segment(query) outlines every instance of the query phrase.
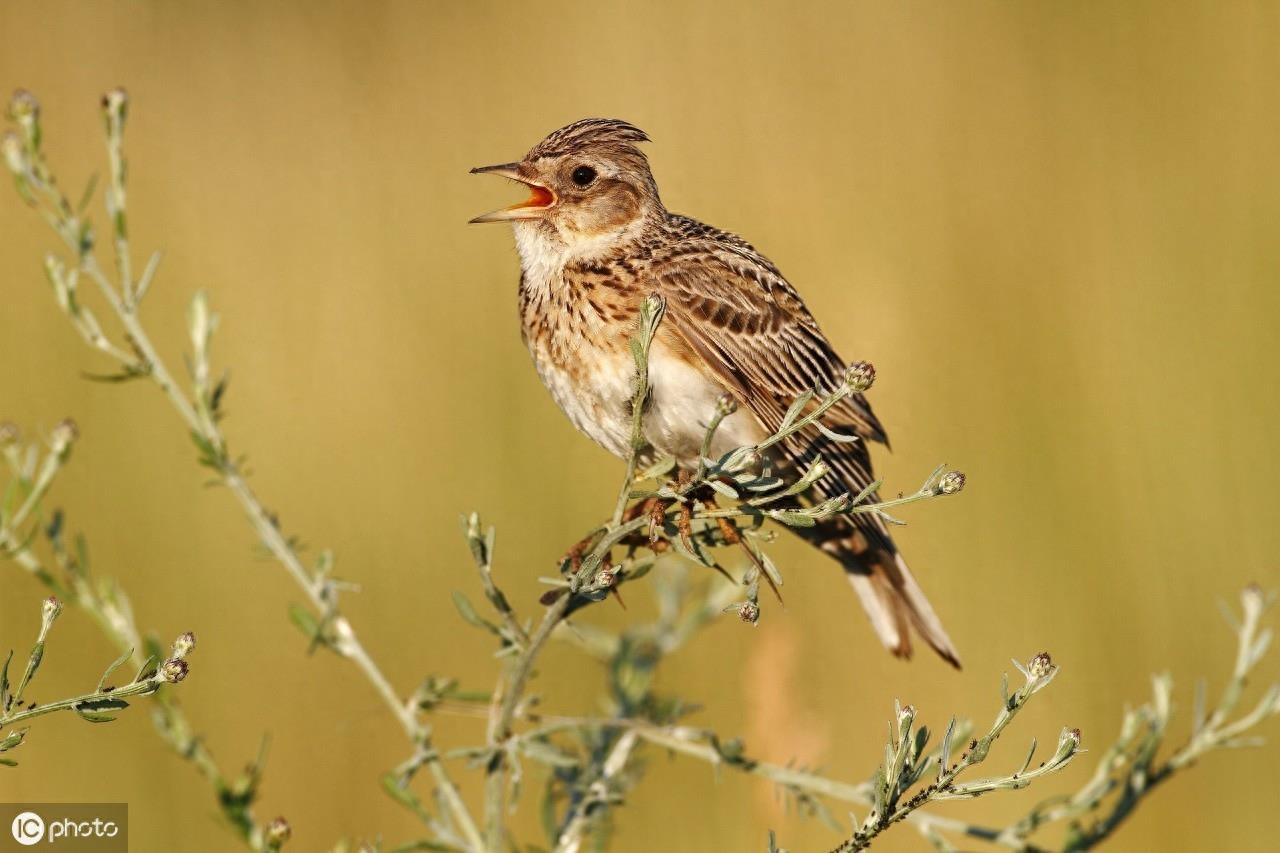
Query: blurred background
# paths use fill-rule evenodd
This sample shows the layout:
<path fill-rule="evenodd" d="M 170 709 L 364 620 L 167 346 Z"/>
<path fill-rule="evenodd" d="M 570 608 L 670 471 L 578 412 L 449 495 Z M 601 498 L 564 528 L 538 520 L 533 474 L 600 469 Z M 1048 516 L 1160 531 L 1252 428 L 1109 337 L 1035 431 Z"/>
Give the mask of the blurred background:
<path fill-rule="evenodd" d="M 476 508 L 499 528 L 498 575 L 513 599 L 529 609 L 557 555 L 611 507 L 622 466 L 573 430 L 540 385 L 520 341 L 515 305 L 518 268 L 508 228 L 465 226 L 468 217 L 516 199 L 511 186 L 468 176 L 468 167 L 517 158 L 548 131 L 583 116 L 623 116 L 653 135 L 649 151 L 667 206 L 743 234 L 781 266 L 846 357 L 872 359 L 881 376 L 871 396 L 895 446 L 877 457 L 889 493 L 912 489 L 941 461 L 970 474 L 962 497 L 908 508 L 899 540 L 966 659 L 960 674 L 925 653 L 906 665 L 882 653 L 842 576 L 826 559 L 789 540 L 776 547 L 790 593 L 753 631 L 726 617 L 662 672 L 659 686 L 705 706 L 691 721 L 744 737 L 752 754 L 857 780 L 875 768 L 895 697 L 938 726 L 953 712 L 989 721 L 1008 662 L 1048 648 L 1064 672 L 1017 725 L 993 766 L 1014 766 L 1032 734 L 1052 743 L 1062 724 L 1080 727 L 1094 754 L 1031 792 L 1004 793 L 945 811 L 992 822 L 1018 817 L 1042 795 L 1079 786 L 1118 727 L 1122 706 L 1147 699 L 1149 673 L 1169 668 L 1177 678 L 1180 741 L 1196 676 L 1220 686 L 1234 643 L 1215 607 L 1250 580 L 1277 587 L 1280 495 L 1277 251 L 1280 247 L 1280 9 L 1270 3 L 483 3 L 41 2 L 0 5 L 0 89 L 28 88 L 42 99 L 49 156 L 73 195 L 103 162 L 97 97 L 116 83 L 130 89 L 131 226 L 136 250 L 167 252 L 144 318 L 172 364 L 180 364 L 187 300 L 204 287 L 223 318 L 215 355 L 231 371 L 228 434 L 252 458 L 256 486 L 289 530 L 337 553 L 338 574 L 363 585 L 345 604 L 364 640 L 405 693 L 433 671 L 485 688 L 496 673 L 489 640 L 456 617 L 449 592 L 476 586 L 456 516 Z M 191 628 L 201 639 L 180 698 L 226 769 L 233 770 L 272 734 L 261 816 L 288 815 L 299 850 L 320 850 L 341 836 L 416 838 L 415 821 L 379 789 L 377 777 L 406 756 L 401 733 L 363 680 L 330 654 L 310 657 L 285 612 L 300 596 L 278 567 L 255 556 L 250 532 L 227 493 L 205 487 L 186 433 L 152 386 L 90 384 L 80 374 L 103 369 L 56 308 L 40 268 L 53 235 L 9 193 L 0 202 L 0 415 L 39 433 L 69 414 L 84 434 L 53 498 L 89 540 L 96 571 L 120 579 L 141 622 L 166 638 Z M 64 716 L 42 719 L 0 782 L 0 800 L 129 801 L 136 849 L 234 850 L 198 777 L 156 740 L 146 713 L 126 713 L 109 729 Z M 618 815 L 617 850 L 762 849 L 770 827 L 795 851 L 835 846 L 831 830 L 786 811 L 767 784 L 651 753 L 650 776 Z M 1216 755 L 1154 796 L 1117 838 L 1113 849 L 1266 850 L 1278 830 L 1273 748 Z M 80 693 L 114 655 L 84 616 L 72 611 L 55 632 L 34 697 Z M 593 711 L 603 673 L 568 649 L 553 650 L 535 687 L 549 712 Z M 0 645 L 26 648 L 44 591 L 10 564 L 0 574 Z M 619 626 L 651 611 L 646 589 L 634 587 L 626 611 L 597 607 L 585 618 Z M 479 742 L 479 723 L 440 719 L 438 742 Z M 877 843 L 886 850 L 923 850 L 917 834 L 902 828 Z M 530 842 L 539 838 L 532 787 L 517 824 Z"/>

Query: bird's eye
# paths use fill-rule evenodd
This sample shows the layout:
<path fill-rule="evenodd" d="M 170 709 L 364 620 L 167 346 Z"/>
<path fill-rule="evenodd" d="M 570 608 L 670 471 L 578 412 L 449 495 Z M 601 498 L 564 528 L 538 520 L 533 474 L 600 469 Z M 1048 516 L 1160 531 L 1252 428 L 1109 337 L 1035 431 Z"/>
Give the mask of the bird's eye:
<path fill-rule="evenodd" d="M 572 180 L 578 187 L 585 187 L 591 184 L 597 176 L 597 172 L 589 166 L 583 165 L 574 169 L 571 175 Z"/>

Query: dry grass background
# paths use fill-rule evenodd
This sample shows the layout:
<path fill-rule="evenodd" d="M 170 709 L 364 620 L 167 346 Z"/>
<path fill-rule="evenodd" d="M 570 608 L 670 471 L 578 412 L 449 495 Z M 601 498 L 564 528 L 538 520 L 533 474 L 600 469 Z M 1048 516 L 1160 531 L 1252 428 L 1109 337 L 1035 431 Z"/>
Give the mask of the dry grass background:
<path fill-rule="evenodd" d="M 669 206 L 745 234 L 783 267 L 847 357 L 874 360 L 881 378 L 872 396 L 896 447 L 878 458 L 891 490 L 908 488 L 944 459 L 971 474 L 961 499 L 911 508 L 901 540 L 967 659 L 959 676 L 926 656 L 905 666 L 881 653 L 842 578 L 825 559 L 787 542 L 788 601 L 754 632 L 726 619 L 664 673 L 662 685 L 705 703 L 698 720 L 747 737 L 754 753 L 857 776 L 874 768 L 894 696 L 912 701 L 933 722 L 951 711 L 988 718 L 1007 659 L 1049 648 L 1066 671 L 1018 727 L 1024 737 L 1076 724 L 1095 745 L 1114 734 L 1122 704 L 1144 699 L 1148 672 L 1173 667 L 1187 707 L 1192 676 L 1223 671 L 1232 644 L 1213 607 L 1250 579 L 1277 586 L 1280 496 L 1277 252 L 1280 248 L 1280 11 L 1271 3 L 649 3 L 5 3 L 0 9 L 0 88 L 28 87 L 43 99 L 51 158 L 76 183 L 101 166 L 96 95 L 114 83 L 131 90 L 132 226 L 137 247 L 164 246 L 168 257 L 144 316 L 171 357 L 182 347 L 182 311 L 193 290 L 208 287 L 224 320 L 218 355 L 232 369 L 230 438 L 254 458 L 258 488 L 291 528 L 337 551 L 340 573 L 365 585 L 347 606 L 367 642 L 405 691 L 427 672 L 454 672 L 481 686 L 494 675 L 487 639 L 455 618 L 448 591 L 473 583 L 455 516 L 479 507 L 499 526 L 499 569 L 515 599 L 529 604 L 554 556 L 610 507 L 620 467 L 571 429 L 540 386 L 519 341 L 515 311 L 516 261 L 506 229 L 462 224 L 507 198 L 509 188 L 467 176 L 467 167 L 516 157 L 548 130 L 585 115 L 624 116 L 652 133 L 652 161 Z M 342 834 L 408 839 L 412 821 L 376 787 L 377 775 L 403 757 L 402 737 L 364 683 L 335 658 L 308 658 L 284 611 L 296 593 L 277 568 L 252 556 L 249 534 L 227 496 L 202 488 L 188 439 L 152 388 L 91 385 L 76 376 L 95 364 L 52 303 L 38 261 L 53 237 L 10 196 L 0 206 L 0 414 L 39 429 L 72 414 L 85 434 L 56 498 L 91 541 L 98 570 L 121 578 L 141 618 L 165 637 L 191 627 L 202 640 L 182 697 L 225 765 L 252 754 L 262 730 L 274 733 L 263 807 L 293 819 L 298 849 L 316 850 Z M 156 742 L 141 712 L 105 730 L 68 717 L 40 721 L 19 768 L 0 774 L 2 800 L 129 800 L 137 850 L 231 848 L 196 777 Z M 822 826 L 785 815 L 757 782 L 654 756 L 650 779 L 620 815 L 618 850 L 760 849 L 770 826 L 795 850 L 835 843 Z M 1278 825 L 1273 751 L 1219 755 L 1154 797 L 1113 849 L 1267 850 Z M 41 692 L 89 686 L 112 654 L 83 619 L 66 619 L 49 652 Z M 558 649 L 537 688 L 557 711 L 589 708 L 600 673 Z M 23 645 L 36 624 L 39 589 L 12 570 L 0 576 L 0 645 Z M 995 821 L 1031 805 L 1035 792 L 997 795 L 959 809 Z M 477 723 L 442 721 L 439 740 L 480 739 Z M 1084 781 L 1084 763 L 1042 786 L 1041 793 Z M 884 839 L 885 850 L 922 849 L 904 829 Z"/>

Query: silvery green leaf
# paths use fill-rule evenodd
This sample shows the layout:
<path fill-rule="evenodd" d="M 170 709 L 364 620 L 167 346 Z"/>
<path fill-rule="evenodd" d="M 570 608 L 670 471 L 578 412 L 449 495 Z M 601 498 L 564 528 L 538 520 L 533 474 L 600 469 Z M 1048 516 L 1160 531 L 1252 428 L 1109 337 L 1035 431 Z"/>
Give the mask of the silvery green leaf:
<path fill-rule="evenodd" d="M 718 479 L 711 479 L 706 482 L 714 491 L 732 499 L 736 500 L 739 496 L 738 492 L 722 481 Z"/>
<path fill-rule="evenodd" d="M 544 741 L 535 739 L 524 739 L 519 742 L 519 748 L 527 756 L 549 766 L 563 768 L 573 768 L 578 766 L 580 762 L 573 756 Z"/>
<path fill-rule="evenodd" d="M 855 435 L 846 435 L 837 433 L 825 426 L 819 421 L 814 421 L 813 425 L 818 429 L 820 433 L 828 439 L 837 443 L 844 444 L 854 443 L 860 440 L 859 436 Z"/>
<path fill-rule="evenodd" d="M 16 747 L 21 744 L 28 729 L 22 728 L 11 732 L 2 739 L 0 739 L 0 752 L 8 751 Z"/>
<path fill-rule="evenodd" d="M 953 716 L 949 722 L 944 734 L 941 744 L 939 756 L 939 767 L 938 778 L 940 779 L 950 766 L 950 756 L 952 744 L 952 740 L 956 729 L 956 720 Z"/>
<path fill-rule="evenodd" d="M 944 463 L 935 468 L 921 487 L 921 491 L 929 492 L 935 490 L 939 482 L 946 472 L 946 464 Z"/>
<path fill-rule="evenodd" d="M 112 663 L 111 663 L 103 673 L 97 685 L 96 692 L 102 693 L 107 680 L 111 673 L 126 662 L 131 657 L 133 649 L 130 649 L 126 651 Z"/>
<path fill-rule="evenodd" d="M 484 628 L 498 634 L 498 627 L 479 616 L 467 597 L 459 591 L 453 591 L 452 596 L 456 608 L 464 620 L 477 627 Z"/>
<path fill-rule="evenodd" d="M 78 703 L 75 707 L 77 711 L 96 711 L 121 710 L 128 707 L 129 703 L 124 700 L 112 697 L 103 697 L 101 698 L 86 700 Z"/>
<path fill-rule="evenodd" d="M 850 505 L 855 507 L 862 503 L 869 497 L 877 491 L 881 485 L 882 481 L 877 479 L 868 485 L 850 500 Z"/>
<path fill-rule="evenodd" d="M 1033 736 L 1028 753 L 1022 765 L 1015 775 L 1021 775 L 1025 773 L 1030 764 L 1033 759 L 1037 746 L 1037 741 Z"/>
<path fill-rule="evenodd" d="M 733 472 L 738 470 L 743 467 L 752 456 L 755 448 L 748 446 L 737 448 L 726 453 L 720 460 L 716 467 L 722 470 Z"/>
<path fill-rule="evenodd" d="M 8 710 L 10 693 L 10 684 L 8 674 L 9 667 L 14 653 L 11 649 L 0 671 L 0 714 Z"/>
<path fill-rule="evenodd" d="M 155 656 L 149 656 L 146 661 L 142 661 L 142 666 L 138 667 L 138 671 L 133 673 L 133 680 L 128 684 L 136 684 L 148 675 L 151 671 L 151 666 L 156 660 Z"/>
<path fill-rule="evenodd" d="M 640 481 L 654 479 L 667 473 L 675 468 L 676 462 L 675 458 L 670 456 L 665 456 L 660 458 L 646 468 L 640 471 L 635 476 L 635 480 Z"/>
<path fill-rule="evenodd" d="M 76 713 L 84 720 L 91 723 L 106 723 L 114 721 L 117 717 L 107 714 L 80 710 L 76 708 Z"/>
<path fill-rule="evenodd" d="M 816 396 L 814 390 L 809 390 L 797 397 L 785 414 L 777 431 L 779 433 L 786 431 L 793 423 L 811 400 Z"/>
<path fill-rule="evenodd" d="M 906 522 L 893 516 L 881 509 L 877 509 L 875 514 L 887 523 L 898 526 L 905 526 Z"/>
<path fill-rule="evenodd" d="M 746 473 L 739 478 L 735 478 L 735 481 L 748 490 L 755 492 L 771 491 L 783 485 L 784 481 L 780 478 L 771 476 L 767 477 L 759 477 L 752 473 Z"/>
<path fill-rule="evenodd" d="M 763 568 L 775 585 L 779 587 L 783 585 L 783 578 L 781 573 L 765 551 L 757 548 L 755 552 L 760 561 Z"/>
<path fill-rule="evenodd" d="M 1256 641 L 1248 652 L 1249 667 L 1257 663 L 1265 654 L 1271 642 L 1273 634 L 1271 629 L 1267 628 L 1260 633 Z"/>
<path fill-rule="evenodd" d="M 693 546 L 694 550 L 690 550 L 685 544 L 682 537 L 678 536 L 673 536 L 668 540 L 677 552 L 689 559 L 695 562 L 708 567 L 714 567 L 714 562 L 704 554 L 698 546 L 696 540 L 693 540 Z"/>
<path fill-rule="evenodd" d="M 786 525 L 796 527 L 814 527 L 816 523 L 815 519 L 811 517 L 803 511 L 791 510 L 768 510 L 766 514 L 771 518 Z"/>

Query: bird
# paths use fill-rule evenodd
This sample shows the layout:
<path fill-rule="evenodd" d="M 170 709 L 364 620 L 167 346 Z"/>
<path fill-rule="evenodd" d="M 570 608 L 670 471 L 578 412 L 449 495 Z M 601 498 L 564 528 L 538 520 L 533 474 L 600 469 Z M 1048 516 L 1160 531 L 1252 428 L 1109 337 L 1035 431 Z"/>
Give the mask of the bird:
<path fill-rule="evenodd" d="M 520 263 L 519 310 L 523 338 L 542 382 L 577 429 L 623 460 L 632 452 L 632 399 L 635 365 L 629 346 L 643 301 L 655 292 L 665 300 L 665 313 L 649 348 L 649 395 L 642 419 L 644 439 L 654 453 L 672 456 L 683 470 L 698 467 L 708 420 L 726 393 L 738 405 L 713 434 L 712 459 L 741 446 L 753 446 L 777 431 L 793 401 L 810 390 L 838 388 L 848 365 L 841 359 L 796 290 L 773 263 L 740 236 L 666 209 L 642 145 L 651 139 L 635 125 L 619 119 L 586 118 L 551 132 L 517 161 L 470 170 L 518 181 L 530 194 L 526 201 L 475 217 L 471 223 L 510 223 Z M 841 564 L 880 642 L 897 657 L 911 657 L 913 631 L 950 665 L 961 667 L 956 648 L 892 539 L 883 520 L 868 512 L 827 517 L 810 528 L 791 528 Z M 824 415 L 824 426 L 859 437 L 856 442 L 835 441 L 812 429 L 771 447 L 780 470 L 801 471 L 820 456 L 830 471 L 813 486 L 817 498 L 860 494 L 874 482 L 868 442 L 888 443 L 887 433 L 863 394 L 850 395 Z"/>

